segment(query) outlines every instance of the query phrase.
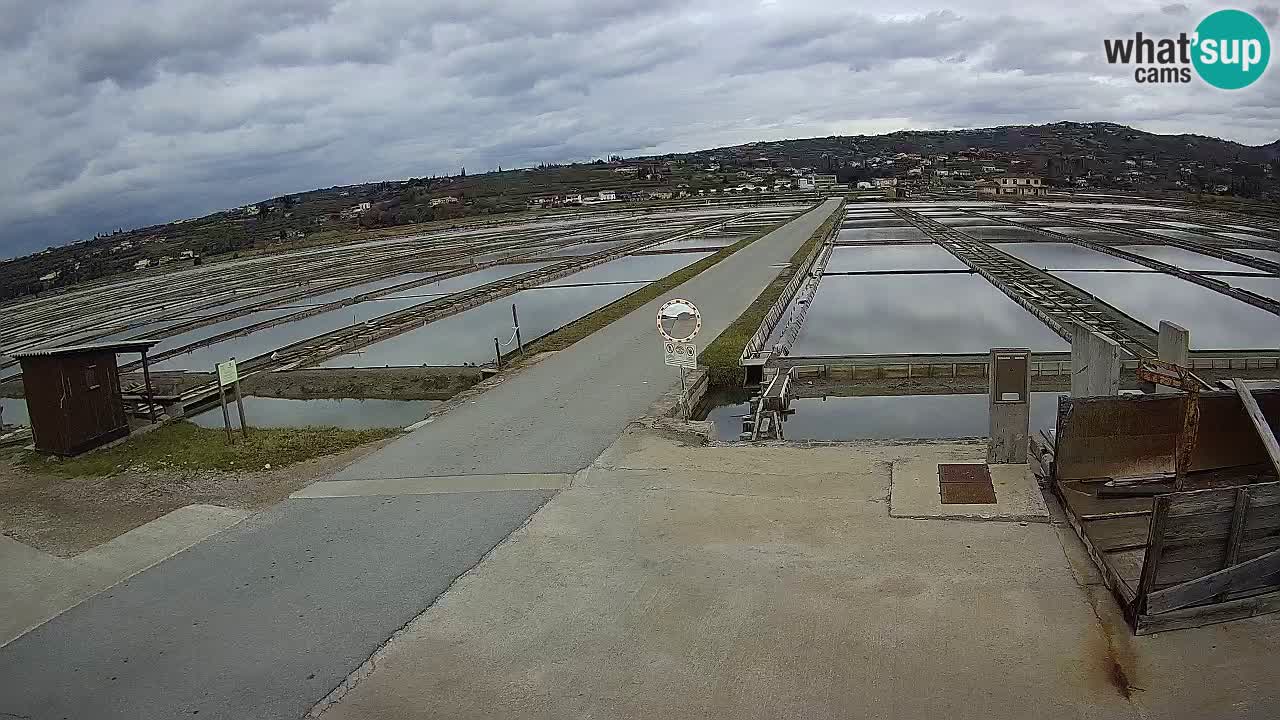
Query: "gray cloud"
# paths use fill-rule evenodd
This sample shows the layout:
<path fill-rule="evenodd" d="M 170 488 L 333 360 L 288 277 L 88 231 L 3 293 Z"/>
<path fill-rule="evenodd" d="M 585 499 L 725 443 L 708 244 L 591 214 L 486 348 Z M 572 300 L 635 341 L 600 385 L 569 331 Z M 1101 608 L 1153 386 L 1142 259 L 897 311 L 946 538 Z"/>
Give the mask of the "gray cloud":
<path fill-rule="evenodd" d="M 479 170 L 603 156 L 688 150 L 760 139 L 1070 120 L 1113 120 L 1163 132 L 1197 132 L 1255 143 L 1275 141 L 1274 108 L 1280 105 L 1275 71 L 1247 90 L 1225 93 L 1200 85 L 1143 87 L 1101 58 L 1102 38 L 1183 31 L 1216 7 L 1201 3 L 1115 5 L 1101 0 L 1030 7 L 1021 0 L 899 0 L 889 9 L 825 0 L 653 0 L 549 0 L 545 2 L 402 0 L 65 0 L 0 0 L 0 154 L 0 257 L 89 236 L 98 231 L 177 219 L 295 191 L 361 181 Z M 1254 12 L 1274 26 L 1274 7 Z"/>

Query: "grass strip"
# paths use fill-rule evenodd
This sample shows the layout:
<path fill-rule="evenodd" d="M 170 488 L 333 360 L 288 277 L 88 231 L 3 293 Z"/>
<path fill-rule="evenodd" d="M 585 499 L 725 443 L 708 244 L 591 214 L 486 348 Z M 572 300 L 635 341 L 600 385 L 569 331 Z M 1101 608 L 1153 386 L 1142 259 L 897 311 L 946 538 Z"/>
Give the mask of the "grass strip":
<path fill-rule="evenodd" d="M 530 356 L 543 352 L 562 350 L 594 333 L 682 284 L 791 221 L 784 220 L 755 235 L 747 237 L 712 254 L 686 267 L 676 271 L 573 322 L 525 346 L 525 353 Z M 504 355 L 504 363 L 512 356 Z"/>
<path fill-rule="evenodd" d="M 779 297 L 805 259 L 843 217 L 842 207 L 834 213 L 795 252 L 789 262 L 756 298 L 744 313 L 702 351 L 698 363 L 708 369 L 710 388 L 727 387 L 741 387 L 745 377 L 745 371 L 739 363 L 745 346 L 763 322 L 769 310 Z"/>
<path fill-rule="evenodd" d="M 273 469 L 305 460 L 337 453 L 398 434 L 399 428 L 355 430 L 330 427 L 300 428 L 251 428 L 247 441 L 237 430 L 234 445 L 228 445 L 224 429 L 202 428 L 188 422 L 175 422 L 133 437 L 111 448 L 68 459 L 60 459 L 32 453 L 23 459 L 23 464 L 33 472 L 69 477 L 108 476 L 130 468 L 149 470 L 187 470 L 256 471 L 269 464 Z"/>

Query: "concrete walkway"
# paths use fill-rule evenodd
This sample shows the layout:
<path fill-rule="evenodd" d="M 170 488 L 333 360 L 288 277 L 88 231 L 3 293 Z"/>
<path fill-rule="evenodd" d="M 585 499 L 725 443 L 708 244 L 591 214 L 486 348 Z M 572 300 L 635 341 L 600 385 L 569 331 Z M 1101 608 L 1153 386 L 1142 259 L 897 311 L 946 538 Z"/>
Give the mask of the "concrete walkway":
<path fill-rule="evenodd" d="M 282 504 L 161 563 L 41 626 L 0 649 L 0 717 L 125 719 L 174 718 L 297 718 L 337 687 L 379 647 L 564 486 L 677 381 L 675 371 L 663 365 L 654 325 L 657 302 L 638 310 L 574 346 L 515 375 L 471 404 L 458 407 L 323 483 L 315 484 Z M 704 340 L 713 338 L 741 313 L 839 204 L 833 200 L 742 250 L 671 293 L 693 299 L 704 310 Z"/>
<path fill-rule="evenodd" d="M 1007 719 L 1275 718 L 1280 712 L 1280 691 L 1274 683 L 1280 616 L 1134 639 L 1075 547 L 1070 529 L 1045 522 L 892 518 L 888 509 L 892 465 L 903 462 L 975 462 L 986 456 L 982 443 L 726 448 L 685 447 L 634 426 L 620 442 L 375 656 L 372 672 L 321 714 L 321 720 L 388 720 L 542 718 L 780 718 Z"/>
<path fill-rule="evenodd" d="M 86 599 L 241 521 L 248 515 L 247 511 L 207 505 L 190 505 L 173 511 L 92 549 L 71 558 L 57 557 L 4 536 L 0 536 L 0 597 L 0 647 L 8 643 Z"/>

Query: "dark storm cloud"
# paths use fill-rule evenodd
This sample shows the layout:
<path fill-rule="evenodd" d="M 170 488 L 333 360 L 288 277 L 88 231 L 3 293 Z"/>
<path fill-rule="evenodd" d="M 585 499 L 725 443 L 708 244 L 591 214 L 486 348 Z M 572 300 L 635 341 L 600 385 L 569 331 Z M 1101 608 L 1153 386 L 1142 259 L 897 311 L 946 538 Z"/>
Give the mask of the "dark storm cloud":
<path fill-rule="evenodd" d="M 674 151 L 768 139 L 918 128 L 1105 119 L 1165 132 L 1198 132 L 1258 143 L 1275 140 L 1274 109 L 1280 103 L 1274 71 L 1250 90 L 1224 94 L 1202 85 L 1145 89 L 1100 58 L 1102 37 L 1186 30 L 1216 6 L 1187 3 L 1027 3 L 1022 0 L 900 0 L 890 7 L 825 0 L 651 0 L 548 0 L 544 2 L 376 0 L 0 0 L 0 154 L 0 257 L 89 236 L 94 232 L 188 217 L 289 192 L 361 181 L 578 160 L 608 155 Z M 1275 9 L 1258 7 L 1255 14 L 1274 26 Z"/>

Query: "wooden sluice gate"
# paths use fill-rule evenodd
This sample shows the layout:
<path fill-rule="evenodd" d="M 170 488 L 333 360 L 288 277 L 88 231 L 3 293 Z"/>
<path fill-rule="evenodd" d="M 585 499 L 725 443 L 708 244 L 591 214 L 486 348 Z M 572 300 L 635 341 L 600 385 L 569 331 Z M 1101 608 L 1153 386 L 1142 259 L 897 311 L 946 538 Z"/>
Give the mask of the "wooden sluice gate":
<path fill-rule="evenodd" d="M 791 371 L 776 374 L 759 395 L 753 396 L 750 401 L 750 411 L 743 419 L 743 428 L 739 439 L 752 441 L 765 440 L 785 440 L 783 428 L 784 417 L 791 412 L 790 408 L 792 377 Z"/>

